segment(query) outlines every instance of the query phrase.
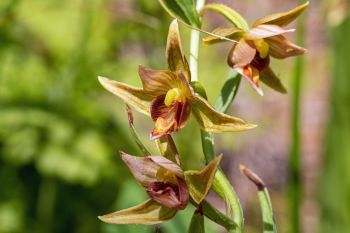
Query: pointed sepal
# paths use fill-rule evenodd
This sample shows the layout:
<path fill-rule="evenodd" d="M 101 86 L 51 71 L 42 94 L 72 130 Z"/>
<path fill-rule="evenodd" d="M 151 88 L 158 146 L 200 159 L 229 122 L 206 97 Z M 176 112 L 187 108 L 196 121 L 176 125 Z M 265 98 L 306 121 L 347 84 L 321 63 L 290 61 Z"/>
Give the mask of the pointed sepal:
<path fill-rule="evenodd" d="M 224 132 L 241 131 L 251 129 L 256 127 L 256 125 L 244 121 L 244 120 L 224 114 L 217 111 L 203 98 L 196 94 L 192 96 L 191 101 L 192 111 L 197 121 L 202 129 L 209 132 Z"/>
<path fill-rule="evenodd" d="M 277 91 L 284 94 L 288 92 L 287 91 L 285 87 L 277 76 L 272 70 L 269 66 L 268 68 L 261 72 L 260 75 L 260 80 L 268 86 L 276 91 Z"/>
<path fill-rule="evenodd" d="M 287 12 L 279 13 L 272 14 L 259 19 L 253 24 L 253 27 L 255 27 L 262 24 L 272 24 L 280 26 L 280 27 L 285 26 L 292 22 L 293 21 L 308 7 L 309 3 L 310 2 L 307 2 Z"/>
<path fill-rule="evenodd" d="M 185 171 L 184 176 L 189 189 L 190 194 L 194 201 L 198 204 L 202 202 L 204 200 L 208 193 L 212 185 L 212 184 L 215 174 L 222 159 L 222 155 L 220 155 L 213 160 L 205 167 L 200 171 L 196 171 L 188 170 L 190 171 Z"/>
<path fill-rule="evenodd" d="M 152 98 L 153 97 L 147 94 L 146 94 L 142 88 L 139 88 L 135 87 L 103 77 L 98 77 L 99 82 L 100 82 L 105 89 L 122 99 L 123 101 L 133 107 L 138 111 L 146 115 L 150 116 L 150 105 Z"/>
<path fill-rule="evenodd" d="M 165 221 L 170 219 L 175 216 L 177 210 L 165 207 L 159 204 L 153 200 L 148 200 L 143 203 L 133 207 L 98 217 L 104 222 L 114 224 L 142 224 L 149 225 L 158 224 Z"/>

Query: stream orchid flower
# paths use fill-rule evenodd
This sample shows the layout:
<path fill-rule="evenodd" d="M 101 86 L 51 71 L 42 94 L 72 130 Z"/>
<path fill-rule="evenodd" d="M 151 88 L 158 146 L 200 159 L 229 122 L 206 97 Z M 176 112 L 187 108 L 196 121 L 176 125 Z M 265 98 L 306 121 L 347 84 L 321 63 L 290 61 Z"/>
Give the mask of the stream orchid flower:
<path fill-rule="evenodd" d="M 201 128 L 207 131 L 213 132 L 232 131 L 239 131 L 253 128 L 255 125 L 246 122 L 241 119 L 224 114 L 217 111 L 203 98 L 195 92 L 191 86 L 191 75 L 187 61 L 182 52 L 181 43 L 177 20 L 174 20 L 170 25 L 167 42 L 166 55 L 168 66 L 168 70 L 154 70 L 146 68 L 143 66 L 139 66 L 139 75 L 142 82 L 143 88 L 139 88 L 105 78 L 99 76 L 99 81 L 104 87 L 140 112 L 150 116 L 154 120 L 155 124 L 150 136 L 153 140 L 180 130 L 184 127 L 189 118 L 191 113 L 193 113 Z"/>
<path fill-rule="evenodd" d="M 210 44 L 224 42 L 221 37 L 225 37 L 237 41 L 233 46 L 230 51 L 227 59 L 228 65 L 234 69 L 249 81 L 249 82 L 260 95 L 264 95 L 259 83 L 260 80 L 273 89 L 282 93 L 286 93 L 286 90 L 282 83 L 269 66 L 270 60 L 270 56 L 278 59 L 282 59 L 293 56 L 304 54 L 307 50 L 292 43 L 283 34 L 294 31 L 294 29 L 283 29 L 283 27 L 289 24 L 297 18 L 308 6 L 308 2 L 288 12 L 272 14 L 259 19 L 253 24 L 252 28 L 247 30 L 239 28 L 217 28 L 212 33 L 218 36 L 211 35 L 203 39 L 204 44 Z"/>
<path fill-rule="evenodd" d="M 179 211 L 184 209 L 188 205 L 190 196 L 197 204 L 202 202 L 207 195 L 211 186 L 216 172 L 223 155 L 218 156 L 200 171 L 183 171 L 179 165 L 163 156 L 151 156 L 139 157 L 120 152 L 120 157 L 128 167 L 130 171 L 137 181 L 145 188 L 149 198 L 146 202 L 136 206 L 99 217 L 104 222 L 116 224 L 156 224 L 171 219 Z"/>

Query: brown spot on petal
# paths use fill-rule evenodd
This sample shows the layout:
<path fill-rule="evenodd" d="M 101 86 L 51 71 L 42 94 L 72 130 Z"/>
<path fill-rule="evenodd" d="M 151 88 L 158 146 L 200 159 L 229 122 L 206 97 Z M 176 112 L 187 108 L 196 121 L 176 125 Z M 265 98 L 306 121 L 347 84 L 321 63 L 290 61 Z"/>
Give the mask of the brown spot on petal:
<path fill-rule="evenodd" d="M 179 187 L 175 184 L 163 182 L 152 182 L 148 187 L 147 192 L 148 194 L 152 199 L 160 204 L 164 205 L 165 207 L 179 209 L 183 209 L 182 202 L 181 204 L 179 192 Z"/>

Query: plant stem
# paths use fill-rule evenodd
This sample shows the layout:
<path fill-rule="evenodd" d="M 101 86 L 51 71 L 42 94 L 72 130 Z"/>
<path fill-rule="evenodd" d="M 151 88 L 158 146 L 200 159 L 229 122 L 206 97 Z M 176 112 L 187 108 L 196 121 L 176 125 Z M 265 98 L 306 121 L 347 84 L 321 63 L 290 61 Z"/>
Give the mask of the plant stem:
<path fill-rule="evenodd" d="M 229 181 L 221 170 L 218 170 L 215 176 L 213 184 L 213 188 L 218 194 L 221 198 L 228 202 L 232 212 L 234 222 L 237 227 L 232 228 L 227 230 L 231 233 L 241 233 L 243 230 L 243 215 L 241 207 L 238 198 Z M 200 36 L 200 31 L 192 29 L 191 33 L 190 50 L 190 57 L 189 64 L 191 72 L 191 81 L 198 81 L 198 59 Z M 201 131 L 202 144 L 203 150 L 205 157 L 207 163 L 211 161 L 215 156 L 214 144 L 213 137 L 212 133 Z M 205 4 L 205 0 L 197 0 L 196 8 L 198 12 Z"/>
<path fill-rule="evenodd" d="M 198 81 L 198 59 L 199 49 L 200 37 L 200 33 L 198 30 L 192 29 L 191 31 L 190 50 L 190 57 L 189 64 L 191 72 L 191 80 L 194 81 Z M 197 0 L 196 8 L 198 12 L 199 11 L 202 9 L 205 4 L 205 0 Z"/>
<path fill-rule="evenodd" d="M 300 208 L 302 192 L 301 174 L 300 155 L 300 114 L 301 110 L 300 106 L 302 81 L 303 72 L 304 66 L 303 67 L 304 60 L 304 56 L 298 56 L 296 59 L 294 74 L 294 79 L 292 95 L 292 128 L 290 156 L 289 161 L 290 183 L 289 198 L 291 222 L 290 223 L 291 228 L 290 232 L 297 233 L 301 233 L 300 218 L 299 219 L 300 212 Z M 305 16 L 301 17 L 298 22 L 297 39 L 298 44 L 302 46 L 304 43 L 305 21 Z"/>

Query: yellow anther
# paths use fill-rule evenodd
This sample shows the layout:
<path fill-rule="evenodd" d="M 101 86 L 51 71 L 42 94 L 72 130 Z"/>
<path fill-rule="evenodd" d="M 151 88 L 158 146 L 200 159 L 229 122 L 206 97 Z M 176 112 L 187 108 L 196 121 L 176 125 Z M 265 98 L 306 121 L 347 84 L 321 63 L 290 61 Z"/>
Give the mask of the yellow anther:
<path fill-rule="evenodd" d="M 164 100 L 164 103 L 166 106 L 170 106 L 174 101 L 179 101 L 181 102 L 182 95 L 181 94 L 181 90 L 178 88 L 173 88 L 168 91 Z"/>
<path fill-rule="evenodd" d="M 254 40 L 254 43 L 256 48 L 259 53 L 259 54 L 262 59 L 267 57 L 266 56 L 268 55 L 269 51 L 269 46 L 267 42 L 263 39 L 256 39 L 258 40 Z"/>

